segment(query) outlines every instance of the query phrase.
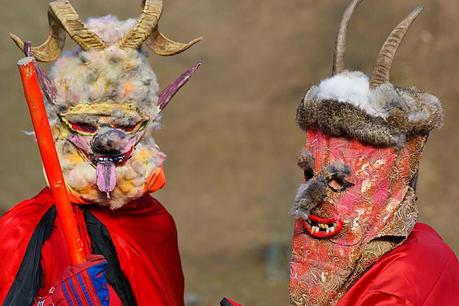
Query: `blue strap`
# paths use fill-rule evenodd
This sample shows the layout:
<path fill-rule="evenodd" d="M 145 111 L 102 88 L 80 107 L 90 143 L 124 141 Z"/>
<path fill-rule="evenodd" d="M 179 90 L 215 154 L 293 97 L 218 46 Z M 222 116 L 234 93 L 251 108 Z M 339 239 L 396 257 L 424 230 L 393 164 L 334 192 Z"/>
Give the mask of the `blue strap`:
<path fill-rule="evenodd" d="M 86 287 L 82 278 L 81 274 L 78 274 L 77 277 L 80 285 L 83 291 L 86 298 L 87 303 L 91 306 L 93 306 L 93 304 L 90 297 Z"/>
<path fill-rule="evenodd" d="M 76 299 L 79 306 L 83 306 L 83 305 L 79 296 L 74 286 L 73 281 L 71 278 L 68 281 L 68 282 L 70 286 L 71 290 L 73 293 Z"/>
<path fill-rule="evenodd" d="M 62 286 L 64 294 L 70 306 L 73 306 L 73 303 L 68 292 L 67 287 L 65 283 L 63 283 Z"/>

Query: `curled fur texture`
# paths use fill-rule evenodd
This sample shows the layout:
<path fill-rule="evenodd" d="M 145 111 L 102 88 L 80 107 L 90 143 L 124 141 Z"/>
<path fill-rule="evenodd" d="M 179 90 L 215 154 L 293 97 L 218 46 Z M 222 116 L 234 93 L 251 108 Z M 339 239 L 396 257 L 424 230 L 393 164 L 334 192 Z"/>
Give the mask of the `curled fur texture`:
<path fill-rule="evenodd" d="M 72 195 L 76 194 L 81 201 L 117 209 L 148 192 L 149 180 L 156 169 L 161 166 L 165 158 L 165 154 L 161 152 L 152 135 L 153 130 L 159 128 L 160 112 L 158 101 L 159 87 L 155 73 L 148 63 L 148 54 L 139 49 L 121 49 L 115 43 L 128 32 L 137 21 L 133 19 L 119 21 L 116 17 L 108 16 L 89 19 L 86 23 L 89 29 L 97 34 L 109 45 L 106 49 L 98 51 L 84 51 L 80 49 L 65 53 L 58 59 L 51 69 L 50 78 L 57 90 L 56 101 L 48 101 L 47 105 L 49 118 L 56 140 L 56 145 L 67 186 Z M 109 149 L 95 146 L 95 141 L 107 129 L 120 132 L 122 128 L 135 125 L 145 119 L 145 126 L 137 130 L 123 130 L 123 135 L 127 135 L 138 142 L 119 148 L 119 153 L 124 153 L 128 148 L 132 151 L 125 163 L 116 165 L 116 188 L 108 195 L 98 189 L 95 155 L 105 156 Z M 64 122 L 63 118 L 72 123 L 78 123 L 82 127 L 90 125 L 99 127 L 92 135 L 80 135 Z M 103 147 L 122 147 L 116 144 L 117 138 L 110 137 Z M 99 150 L 106 153 L 95 152 Z"/>
<path fill-rule="evenodd" d="M 313 86 L 307 93 L 297 109 L 297 122 L 302 129 L 319 129 L 331 136 L 352 138 L 376 146 L 403 146 L 410 139 L 416 136 L 428 134 L 431 130 L 441 127 L 443 120 L 443 113 L 441 104 L 438 98 L 430 94 L 422 92 L 415 88 L 403 89 L 389 83 L 381 85 L 374 89 L 370 89 L 368 77 L 363 73 L 346 71 L 323 81 L 317 86 Z"/>
<path fill-rule="evenodd" d="M 120 49 L 114 44 L 101 51 L 84 51 L 77 49 L 72 52 L 66 52 L 58 59 L 51 69 L 50 78 L 57 89 L 57 98 L 54 105 L 50 105 L 53 109 L 54 114 L 64 112 L 70 107 L 82 103 L 90 104 L 109 101 L 113 103 L 133 103 L 146 112 L 149 118 L 153 121 L 159 114 L 159 109 L 156 105 L 159 89 L 156 75 L 148 62 L 148 54 L 140 50 L 128 49 Z M 120 22 L 116 17 L 110 16 L 89 19 L 87 23 L 88 28 L 93 31 L 108 43 L 118 41 L 135 23 L 135 18 Z"/>

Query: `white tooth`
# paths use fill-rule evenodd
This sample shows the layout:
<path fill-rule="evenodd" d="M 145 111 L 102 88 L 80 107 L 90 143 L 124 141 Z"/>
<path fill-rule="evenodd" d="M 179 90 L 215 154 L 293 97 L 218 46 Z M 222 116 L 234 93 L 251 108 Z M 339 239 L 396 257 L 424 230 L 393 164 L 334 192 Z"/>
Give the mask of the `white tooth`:
<path fill-rule="evenodd" d="M 312 227 L 312 232 L 315 233 L 319 232 L 319 227 L 315 226 Z"/>
<path fill-rule="evenodd" d="M 335 231 L 335 227 L 333 226 L 329 228 L 330 232 L 334 232 Z"/>
<path fill-rule="evenodd" d="M 326 233 L 329 233 L 330 232 L 330 228 L 327 228 L 326 231 Z"/>
<path fill-rule="evenodd" d="M 324 228 L 327 229 L 329 228 L 328 224 L 324 224 Z"/>

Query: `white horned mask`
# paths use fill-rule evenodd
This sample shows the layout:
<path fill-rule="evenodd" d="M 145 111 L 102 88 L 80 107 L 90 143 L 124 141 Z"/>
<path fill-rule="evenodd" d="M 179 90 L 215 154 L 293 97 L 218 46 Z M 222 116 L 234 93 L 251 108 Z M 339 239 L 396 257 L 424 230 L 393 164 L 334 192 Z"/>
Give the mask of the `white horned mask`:
<path fill-rule="evenodd" d="M 148 54 L 141 49 L 143 43 L 156 54 L 166 56 L 178 54 L 186 50 L 200 40 L 199 38 L 185 44 L 172 41 L 159 32 L 158 25 L 162 10 L 162 0 L 143 0 L 140 18 L 121 21 L 112 16 L 88 19 L 84 24 L 68 0 L 55 0 L 49 4 L 48 12 L 50 31 L 48 39 L 41 46 L 29 48 L 29 52 L 39 61 L 46 62 L 56 61 L 51 69 L 49 80 L 44 81 L 48 115 L 56 142 L 56 146 L 69 193 L 73 203 L 93 203 L 116 209 L 148 192 L 156 191 L 163 180 L 162 166 L 165 156 L 156 144 L 151 132 L 159 127 L 160 113 L 179 89 L 186 83 L 199 65 L 195 65 L 160 93 L 156 76 L 148 62 Z M 61 55 L 67 33 L 79 45 L 78 49 Z M 27 49 L 27 44 L 11 33 L 14 42 L 22 49 Z"/>

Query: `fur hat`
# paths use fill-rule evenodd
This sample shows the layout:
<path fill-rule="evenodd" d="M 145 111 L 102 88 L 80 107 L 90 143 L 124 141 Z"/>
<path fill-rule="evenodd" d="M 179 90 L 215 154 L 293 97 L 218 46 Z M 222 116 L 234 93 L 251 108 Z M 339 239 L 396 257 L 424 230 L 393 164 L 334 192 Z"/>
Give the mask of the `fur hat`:
<path fill-rule="evenodd" d="M 361 72 L 352 72 L 345 70 L 343 61 L 347 26 L 354 9 L 363 0 L 354 0 L 344 15 L 338 37 L 335 52 L 332 77 L 321 81 L 319 85 L 311 87 L 301 102 L 297 111 L 297 123 L 304 130 L 308 129 L 319 130 L 330 136 L 351 138 L 376 146 L 402 146 L 409 140 L 417 136 L 427 135 L 432 130 L 441 127 L 443 120 L 443 113 L 440 101 L 437 97 L 414 88 L 401 88 L 389 82 L 390 70 L 394 56 L 409 27 L 422 10 L 422 6 L 417 8 L 393 30 L 383 46 L 377 60 L 375 68 L 371 78 Z"/>

